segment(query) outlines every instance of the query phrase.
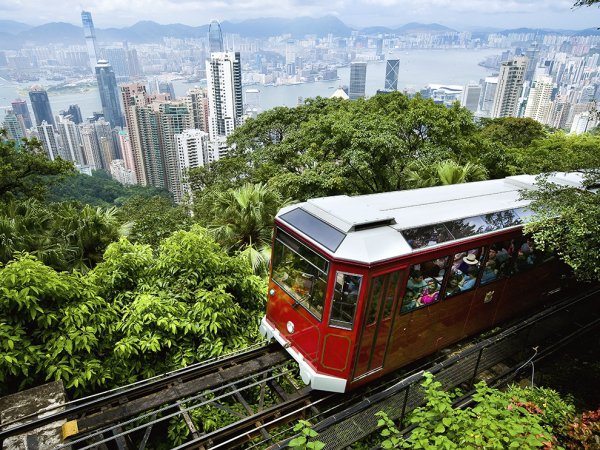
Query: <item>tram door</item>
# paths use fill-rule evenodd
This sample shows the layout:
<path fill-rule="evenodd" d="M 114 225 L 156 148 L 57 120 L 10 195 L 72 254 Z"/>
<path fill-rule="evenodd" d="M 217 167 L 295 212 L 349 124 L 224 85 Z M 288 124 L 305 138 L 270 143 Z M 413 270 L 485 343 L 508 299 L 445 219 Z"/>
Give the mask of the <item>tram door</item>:
<path fill-rule="evenodd" d="M 404 270 L 398 270 L 393 272 L 375 276 L 371 280 L 369 292 L 367 299 L 365 314 L 363 320 L 363 327 L 359 343 L 358 354 L 354 370 L 353 379 L 357 379 L 367 374 L 382 369 L 392 328 L 393 312 L 396 308 L 398 293 L 403 278 Z"/>

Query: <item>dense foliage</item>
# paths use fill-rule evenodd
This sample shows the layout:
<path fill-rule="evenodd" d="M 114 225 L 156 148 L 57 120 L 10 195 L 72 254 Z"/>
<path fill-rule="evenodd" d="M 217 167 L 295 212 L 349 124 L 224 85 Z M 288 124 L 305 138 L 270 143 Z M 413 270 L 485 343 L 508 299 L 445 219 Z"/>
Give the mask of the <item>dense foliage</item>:
<path fill-rule="evenodd" d="M 109 174 L 102 170 L 97 170 L 92 172 L 92 176 L 79 173 L 75 175 L 62 180 L 51 187 L 48 197 L 48 200 L 52 202 L 71 201 L 76 201 L 94 206 L 108 207 L 113 206 L 119 206 L 132 197 L 137 196 L 142 198 L 156 196 L 160 196 L 168 200 L 172 197 L 166 190 L 152 187 L 143 187 L 136 185 L 130 186 L 126 186 L 112 179 Z"/>
<path fill-rule="evenodd" d="M 16 387 L 23 388 L 51 379 L 64 381 L 66 386 L 78 394 L 128 383 L 249 345 L 257 339 L 258 316 L 264 307 L 264 282 L 252 274 L 249 265 L 243 259 L 228 256 L 214 241 L 205 229 L 195 226 L 189 231 L 180 231 L 163 241 L 156 255 L 148 245 L 133 244 L 124 238 L 108 247 L 103 261 L 87 274 L 59 272 L 45 265 L 30 254 L 22 254 L 0 269 L 0 329 L 3 351 L 0 358 L 0 377 L 3 395 Z"/>
<path fill-rule="evenodd" d="M 64 177 L 75 173 L 74 166 L 69 162 L 61 160 L 51 161 L 47 159 L 39 141 L 35 140 L 25 140 L 18 146 L 13 140 L 5 140 L 5 131 L 0 129 L 0 201 L 15 199 L 45 198 L 49 186 Z"/>
<path fill-rule="evenodd" d="M 527 389 L 512 387 L 505 392 L 490 388 L 483 382 L 477 384 L 473 399 L 476 405 L 471 408 L 454 408 L 452 395 L 442 390 L 441 383 L 426 373 L 422 386 L 425 394 L 426 404 L 414 410 L 407 421 L 414 426 L 408 437 L 404 438 L 392 420 L 383 412 L 378 413 L 379 419 L 378 425 L 384 428 L 381 432 L 383 439 L 382 448 L 402 448 L 431 450 L 446 449 L 507 449 L 514 448 L 535 449 L 542 448 L 546 449 L 555 448 L 556 440 L 552 432 L 561 431 L 566 419 L 573 415 L 574 408 L 559 397 L 554 391 L 539 388 Z"/>

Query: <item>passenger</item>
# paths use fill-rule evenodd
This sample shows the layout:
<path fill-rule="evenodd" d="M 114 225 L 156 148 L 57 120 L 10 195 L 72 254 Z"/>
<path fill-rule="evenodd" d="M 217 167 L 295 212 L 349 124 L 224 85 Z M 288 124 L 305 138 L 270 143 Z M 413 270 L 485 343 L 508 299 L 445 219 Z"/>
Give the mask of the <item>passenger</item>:
<path fill-rule="evenodd" d="M 497 265 L 500 266 L 510 259 L 510 255 L 506 248 L 502 247 L 501 246 L 498 250 L 497 248 L 496 257 Z"/>
<path fill-rule="evenodd" d="M 486 266 L 482 275 L 481 281 L 481 285 L 489 283 L 497 279 L 496 261 L 494 260 L 488 260 L 486 264 Z"/>
<path fill-rule="evenodd" d="M 462 274 L 466 274 L 468 273 L 471 266 L 477 265 L 480 263 L 479 262 L 475 253 L 469 253 L 468 255 L 462 258 L 462 261 L 460 265 L 459 264 L 459 269 Z"/>
<path fill-rule="evenodd" d="M 469 270 L 464 276 L 462 280 L 459 284 L 461 292 L 467 291 L 474 287 L 477 278 L 478 268 L 474 265 L 469 268 Z"/>
<path fill-rule="evenodd" d="M 452 265 L 452 273 L 454 273 L 459 270 L 461 270 L 459 268 L 463 263 L 462 259 L 465 255 L 466 257 L 466 252 L 462 252 L 455 254 L 454 259 Z"/>
<path fill-rule="evenodd" d="M 427 288 L 427 284 L 424 280 L 421 271 L 415 270 L 411 275 L 407 283 L 407 295 L 409 290 L 410 291 L 418 296 L 426 286 Z"/>
<path fill-rule="evenodd" d="M 520 250 L 526 255 L 527 255 L 532 252 L 533 252 L 534 248 L 534 243 L 532 239 L 531 238 L 527 238 L 526 242 L 522 244 Z"/>
<path fill-rule="evenodd" d="M 449 279 L 447 288 L 446 289 L 446 297 L 451 296 L 457 294 L 461 292 L 459 284 L 461 280 L 460 277 L 454 276 Z"/>
<path fill-rule="evenodd" d="M 430 279 L 427 283 L 427 287 L 423 291 L 420 300 L 421 304 L 425 305 L 430 304 L 437 301 L 439 293 L 435 279 Z"/>

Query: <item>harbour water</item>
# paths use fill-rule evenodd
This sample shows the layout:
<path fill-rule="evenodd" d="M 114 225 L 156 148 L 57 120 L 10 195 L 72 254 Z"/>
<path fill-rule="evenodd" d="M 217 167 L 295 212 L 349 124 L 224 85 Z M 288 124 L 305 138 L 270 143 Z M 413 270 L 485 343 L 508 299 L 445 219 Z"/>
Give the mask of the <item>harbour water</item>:
<path fill-rule="evenodd" d="M 430 84 L 464 85 L 470 81 L 476 81 L 491 74 L 490 70 L 478 65 L 485 57 L 501 53 L 500 49 L 447 49 L 443 50 L 410 50 L 386 55 L 388 59 L 400 59 L 398 90 L 418 90 Z M 260 107 L 262 111 L 278 106 L 294 106 L 298 104 L 298 97 L 304 99 L 318 96 L 329 97 L 338 87 L 349 84 L 349 67 L 338 69 L 338 80 L 333 81 L 274 86 L 253 85 L 244 87 L 244 92 L 249 89 L 258 89 Z M 53 113 L 68 109 L 69 105 L 78 104 L 84 117 L 88 117 L 95 111 L 101 111 L 100 99 L 96 86 L 77 92 L 54 94 L 49 96 Z M 11 101 L 19 97 L 25 99 L 30 106 L 27 90 L 32 84 L 41 84 L 47 86 L 58 83 L 54 81 L 29 83 L 13 83 L 0 78 L 0 121 L 2 120 Z M 374 95 L 378 89 L 383 89 L 386 66 L 385 62 L 370 62 L 367 69 L 366 96 Z M 173 83 L 176 96 L 184 95 L 187 90 L 195 85 L 176 79 Z"/>

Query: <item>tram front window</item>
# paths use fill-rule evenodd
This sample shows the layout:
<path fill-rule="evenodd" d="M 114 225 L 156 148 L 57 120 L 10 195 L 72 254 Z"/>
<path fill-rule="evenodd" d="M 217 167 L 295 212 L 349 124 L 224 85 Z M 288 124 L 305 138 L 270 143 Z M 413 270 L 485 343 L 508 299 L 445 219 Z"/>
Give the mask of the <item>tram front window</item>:
<path fill-rule="evenodd" d="M 272 279 L 296 301 L 321 321 L 327 286 L 327 277 L 329 266 L 328 262 L 310 249 L 292 237 L 278 229 L 276 235 L 273 251 L 272 272 Z"/>

